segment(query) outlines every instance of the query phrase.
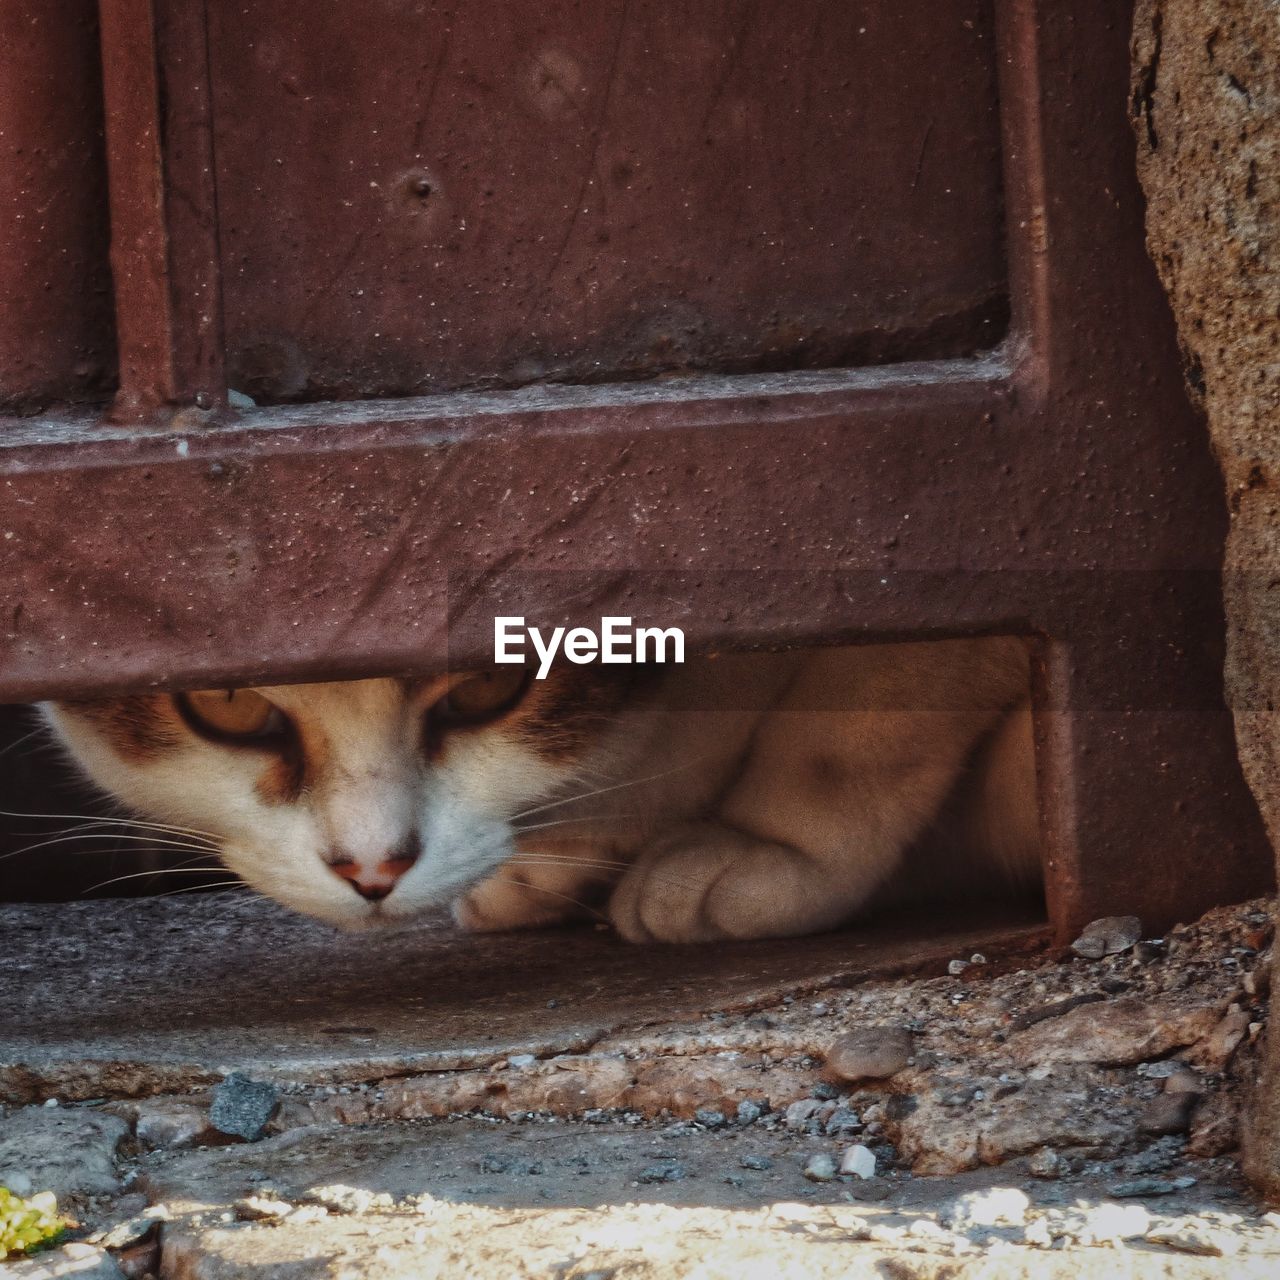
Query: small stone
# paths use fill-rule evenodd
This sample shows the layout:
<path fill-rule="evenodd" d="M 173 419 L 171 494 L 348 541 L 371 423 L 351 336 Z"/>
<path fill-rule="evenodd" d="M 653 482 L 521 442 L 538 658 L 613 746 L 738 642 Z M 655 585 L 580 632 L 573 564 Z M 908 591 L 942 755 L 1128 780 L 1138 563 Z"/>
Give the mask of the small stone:
<path fill-rule="evenodd" d="M 211 1125 L 221 1133 L 248 1141 L 256 1141 L 262 1137 L 269 1122 L 279 1106 L 279 1092 L 274 1084 L 252 1080 L 238 1072 L 233 1072 L 214 1088 L 209 1115 Z"/>
<path fill-rule="evenodd" d="M 717 1110 L 701 1108 L 695 1111 L 694 1120 L 700 1125 L 707 1129 L 718 1129 L 724 1127 L 727 1122 L 723 1113 Z"/>
<path fill-rule="evenodd" d="M 508 1059 L 508 1065 L 513 1068 L 520 1069 L 526 1069 L 535 1065 L 538 1059 L 532 1054 L 517 1054 L 511 1055 Z"/>
<path fill-rule="evenodd" d="M 797 1131 L 803 1130 L 822 1108 L 825 1104 L 819 1100 L 811 1099 L 803 1099 L 788 1105 L 784 1117 L 784 1123 L 789 1130 Z"/>
<path fill-rule="evenodd" d="M 803 1176 L 811 1181 L 820 1182 L 832 1181 L 838 1174 L 838 1166 L 832 1156 L 824 1152 L 819 1152 L 811 1156 L 804 1167 Z"/>
<path fill-rule="evenodd" d="M 678 1163 L 670 1163 L 650 1166 L 640 1172 L 636 1180 L 643 1184 L 655 1184 L 668 1183 L 683 1180 L 688 1176 L 685 1167 Z"/>
<path fill-rule="evenodd" d="M 1249 1030 L 1250 1016 L 1238 1005 L 1232 1004 L 1210 1033 L 1189 1049 L 1186 1055 L 1189 1060 L 1207 1071 L 1218 1072 L 1224 1069 Z"/>
<path fill-rule="evenodd" d="M 1068 1170 L 1067 1162 L 1055 1151 L 1048 1147 L 1043 1147 L 1032 1154 L 1028 1161 L 1028 1170 L 1032 1176 L 1043 1179 L 1054 1179 L 1062 1177 Z"/>
<path fill-rule="evenodd" d="M 962 975 L 969 966 L 969 962 L 962 959 L 953 959 L 948 962 L 947 969 L 948 975 L 955 977 Z"/>
<path fill-rule="evenodd" d="M 773 1168 L 773 1161 L 767 1156 L 752 1154 L 748 1154 L 739 1157 L 739 1166 L 745 1169 L 757 1171 L 765 1171 Z"/>
<path fill-rule="evenodd" d="M 1101 917 L 1087 925 L 1071 947 L 1071 951 L 1082 958 L 1094 960 L 1131 950 L 1141 938 L 1142 930 L 1141 920 L 1134 916 Z"/>
<path fill-rule="evenodd" d="M 837 1079 L 850 1082 L 889 1078 L 903 1070 L 909 1064 L 915 1043 L 909 1031 L 897 1026 L 872 1026 L 849 1032 L 839 1038 L 831 1047 L 826 1056 L 826 1072 Z"/>
<path fill-rule="evenodd" d="M 859 1144 L 847 1148 L 842 1155 L 839 1167 L 840 1174 L 851 1175 L 866 1181 L 876 1176 L 876 1157 L 868 1147 Z"/>
<path fill-rule="evenodd" d="M 817 1081 L 811 1090 L 811 1096 L 822 1101 L 832 1101 L 840 1096 L 840 1089 L 832 1083 L 827 1081 Z"/>
<path fill-rule="evenodd" d="M 1030 1203 L 1029 1197 L 1018 1188 L 1006 1187 L 995 1187 L 984 1190 L 969 1192 L 960 1196 L 953 1202 L 947 1215 L 950 1225 L 956 1229 L 967 1229 L 973 1227 L 1023 1226 Z"/>
<path fill-rule="evenodd" d="M 210 1124 L 208 1113 L 201 1107 L 188 1103 L 159 1101 L 142 1103 L 138 1106 L 135 1132 L 140 1142 L 151 1148 L 176 1149 L 197 1145 L 216 1132 Z"/>
<path fill-rule="evenodd" d="M 1108 1193 L 1119 1198 L 1143 1197 L 1168 1195 L 1188 1189 L 1196 1184 L 1197 1178 L 1185 1176 L 1172 1179 L 1163 1179 L 1147 1178 L 1117 1183 L 1107 1188 Z"/>
<path fill-rule="evenodd" d="M 1164 1090 L 1166 1094 L 1183 1094 L 1200 1095 L 1203 1090 L 1203 1083 L 1201 1077 L 1192 1069 L 1179 1063 L 1165 1079 Z"/>
<path fill-rule="evenodd" d="M 837 1136 L 844 1133 L 856 1130 L 862 1127 L 859 1115 L 847 1107 L 837 1106 L 825 1123 L 824 1132 L 829 1136 Z"/>
<path fill-rule="evenodd" d="M 765 1112 L 765 1108 L 758 1102 L 751 1100 L 745 1100 L 737 1104 L 736 1117 L 737 1122 L 742 1125 L 750 1125 L 760 1119 Z"/>
<path fill-rule="evenodd" d="M 1157 1136 L 1186 1133 L 1190 1127 L 1191 1116 L 1198 1099 L 1198 1094 L 1183 1092 L 1159 1094 L 1146 1105 L 1138 1121 L 1140 1131 Z"/>

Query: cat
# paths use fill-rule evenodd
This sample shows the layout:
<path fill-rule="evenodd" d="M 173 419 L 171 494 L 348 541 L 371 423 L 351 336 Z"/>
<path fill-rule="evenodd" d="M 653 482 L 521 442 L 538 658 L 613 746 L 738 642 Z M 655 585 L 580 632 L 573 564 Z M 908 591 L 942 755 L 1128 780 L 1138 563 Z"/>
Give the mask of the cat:
<path fill-rule="evenodd" d="M 1014 637 L 996 637 L 700 658 L 675 668 L 556 665 L 544 681 L 511 666 L 424 679 L 384 679 L 127 696 L 42 704 L 43 715 L 89 779 L 139 812 L 209 837 L 227 865 L 252 887 L 299 911 L 350 929 L 401 921 L 446 904 L 469 931 L 553 925 L 601 906 L 618 933 L 630 941 L 683 943 L 795 935 L 828 929 L 872 910 L 893 895 L 927 888 L 934 896 L 1035 881 L 1039 848 L 1026 645 Z"/>

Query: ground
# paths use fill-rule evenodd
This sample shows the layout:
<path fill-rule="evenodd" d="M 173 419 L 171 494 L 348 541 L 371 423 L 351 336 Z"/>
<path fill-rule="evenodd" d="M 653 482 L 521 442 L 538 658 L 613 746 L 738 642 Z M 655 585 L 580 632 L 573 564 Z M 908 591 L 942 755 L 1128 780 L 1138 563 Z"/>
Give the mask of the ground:
<path fill-rule="evenodd" d="M 1237 1172 L 1241 1109 L 1266 1021 L 1269 904 L 1230 907 L 1154 940 L 1132 922 L 1113 922 L 1082 955 L 1049 947 L 1033 924 L 906 925 L 761 948 L 624 948 L 602 932 L 461 940 L 440 923 L 379 938 L 341 938 L 246 898 L 219 896 L 163 902 L 0 908 L 0 930 L 12 941 L 0 969 L 12 1016 L 0 1032 L 0 1181 L 23 1194 L 53 1188 L 80 1223 L 70 1247 L 8 1266 L 13 1275 L 156 1276 L 185 1280 L 327 1276 L 743 1277 L 1270 1276 L 1280 1271 L 1280 1221 L 1253 1198 Z"/>

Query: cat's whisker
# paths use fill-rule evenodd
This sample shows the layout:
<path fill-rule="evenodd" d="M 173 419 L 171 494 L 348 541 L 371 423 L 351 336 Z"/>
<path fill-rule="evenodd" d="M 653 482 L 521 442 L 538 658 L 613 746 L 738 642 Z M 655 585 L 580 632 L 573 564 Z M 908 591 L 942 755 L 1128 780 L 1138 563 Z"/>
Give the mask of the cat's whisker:
<path fill-rule="evenodd" d="M 628 780 L 604 787 L 547 802 L 514 814 L 510 820 L 514 822 L 529 816 L 571 803 L 591 799 L 601 795 L 663 779 L 695 767 L 705 759 L 711 758 L 711 753 L 707 753 L 678 766 L 639 778 Z"/>
<path fill-rule="evenodd" d="M 251 893 L 248 887 L 235 882 L 212 881 L 204 884 L 185 887 L 154 895 L 155 900 L 188 893 L 217 889 L 238 894 Z M 255 893 L 251 895 L 262 900 L 263 895 Z"/>
<path fill-rule="evenodd" d="M 168 840 L 146 835 L 131 835 L 120 833 L 111 833 L 109 838 L 113 844 L 122 842 L 140 843 L 152 848 L 164 847 L 204 854 L 217 854 L 218 846 L 191 841 Z M 74 835 L 64 835 L 37 842 L 9 852 L 0 856 L 1 860 L 28 854 L 39 850 L 71 843 L 94 836 L 105 838 L 105 833 L 85 833 Z M 82 850 L 86 853 L 103 852 L 107 850 Z"/>
<path fill-rule="evenodd" d="M 195 828 L 163 823 L 143 818 L 121 818 L 84 814 L 32 813 L 0 810 L 0 818 L 14 818 L 34 820 L 54 820 L 70 822 L 117 825 L 167 831 L 175 833 L 203 836 L 216 839 L 215 833 Z"/>
<path fill-rule="evenodd" d="M 513 830 L 517 835 L 565 825 L 572 823 L 605 822 L 616 822 L 636 817 L 632 814 L 593 814 L 576 817 L 568 817 L 549 820 L 544 822 L 520 825 L 513 824 Z"/>
<path fill-rule="evenodd" d="M 82 891 L 83 894 L 89 894 L 113 885 L 133 880 L 169 875 L 196 875 L 222 871 L 221 866 L 214 866 L 166 868 L 123 875 L 99 882 Z"/>
<path fill-rule="evenodd" d="M 516 864 L 576 867 L 603 867 L 616 870 L 624 870 L 634 864 L 626 861 L 605 859 L 578 858 L 565 855 L 517 854 L 507 862 L 512 865 Z"/>
<path fill-rule="evenodd" d="M 602 921 L 607 920 L 606 916 L 597 909 L 566 894 L 540 885 L 528 884 L 523 887 L 558 898 L 584 911 Z"/>
<path fill-rule="evenodd" d="M 39 726 L 16 740 L 0 750 L 0 756 L 6 755 L 22 746 L 34 738 L 44 733 L 44 726 Z M 48 743 L 41 745 L 50 746 L 56 746 L 56 744 Z"/>
<path fill-rule="evenodd" d="M 171 829 L 157 824 L 124 822 L 118 823 L 110 822 L 84 821 L 43 831 L 34 831 L 27 833 L 33 836 L 90 835 L 107 839 L 119 838 L 123 835 L 156 833 L 161 836 L 172 836 L 187 839 L 207 839 L 202 835 L 198 836 L 179 829 Z M 217 838 L 209 834 L 207 840 L 212 841 Z"/>

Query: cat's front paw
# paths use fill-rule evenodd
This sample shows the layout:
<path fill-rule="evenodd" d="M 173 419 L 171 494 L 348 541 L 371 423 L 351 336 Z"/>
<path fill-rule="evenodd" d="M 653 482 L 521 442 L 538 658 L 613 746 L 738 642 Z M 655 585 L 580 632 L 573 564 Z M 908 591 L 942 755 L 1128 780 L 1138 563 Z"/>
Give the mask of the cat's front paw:
<path fill-rule="evenodd" d="M 540 863 L 527 854 L 520 854 L 456 901 L 452 908 L 454 919 L 464 929 L 474 932 L 490 932 L 546 927 L 595 914 L 589 904 L 591 871 L 555 862 Z"/>
<path fill-rule="evenodd" d="M 828 927 L 844 913 L 823 890 L 823 878 L 812 862 L 790 847 L 765 841 L 725 825 L 707 822 L 680 826 L 649 843 L 622 879 L 609 902 L 609 916 L 617 931 L 629 941 L 685 943 L 795 935 Z"/>

